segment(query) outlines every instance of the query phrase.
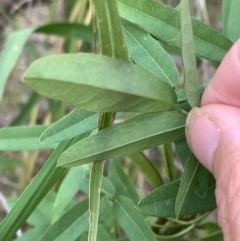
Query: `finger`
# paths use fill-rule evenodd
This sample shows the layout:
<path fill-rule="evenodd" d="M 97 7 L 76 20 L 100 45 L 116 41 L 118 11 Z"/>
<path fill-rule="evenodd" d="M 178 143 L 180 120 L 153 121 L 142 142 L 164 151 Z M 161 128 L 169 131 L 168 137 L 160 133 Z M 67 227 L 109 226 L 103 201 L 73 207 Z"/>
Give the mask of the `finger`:
<path fill-rule="evenodd" d="M 217 182 L 216 191 L 216 195 L 218 210 L 219 223 L 223 230 L 225 241 L 239 241 L 240 219 L 239 211 L 240 213 L 240 108 L 219 104 L 211 104 L 198 108 L 194 108 L 189 115 L 186 125 L 186 134 L 190 147 L 195 155 L 209 170 L 213 172 Z"/>
<path fill-rule="evenodd" d="M 212 104 L 215 103 L 220 103 L 240 107 L 240 40 L 238 40 L 231 49 L 225 57 L 217 71 L 203 95 L 202 100 L 202 105 Z"/>

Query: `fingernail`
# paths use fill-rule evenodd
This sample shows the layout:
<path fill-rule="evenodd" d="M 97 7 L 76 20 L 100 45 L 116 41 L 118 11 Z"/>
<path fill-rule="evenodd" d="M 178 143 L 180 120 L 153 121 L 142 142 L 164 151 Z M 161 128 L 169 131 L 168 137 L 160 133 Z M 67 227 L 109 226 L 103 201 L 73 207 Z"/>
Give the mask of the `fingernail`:
<path fill-rule="evenodd" d="M 212 171 L 212 165 L 213 161 L 214 153 L 218 146 L 220 138 L 220 130 L 217 125 L 213 122 L 209 116 L 203 114 L 199 108 L 193 108 L 188 116 L 186 123 L 186 134 L 187 140 L 191 150 L 197 158 L 208 170 Z"/>

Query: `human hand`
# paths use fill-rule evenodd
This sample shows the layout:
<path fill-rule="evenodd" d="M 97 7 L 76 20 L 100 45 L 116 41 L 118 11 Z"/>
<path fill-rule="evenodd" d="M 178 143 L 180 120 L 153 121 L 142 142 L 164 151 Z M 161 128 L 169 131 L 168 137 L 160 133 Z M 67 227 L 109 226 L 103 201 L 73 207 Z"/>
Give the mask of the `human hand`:
<path fill-rule="evenodd" d="M 224 234 L 224 241 L 240 241 L 240 39 L 231 49 L 225 57 L 209 85 L 203 95 L 200 108 L 194 108 L 190 113 L 186 125 L 186 134 L 189 146 L 201 163 L 213 173 L 216 179 L 216 197 L 218 209 L 218 220 Z"/>

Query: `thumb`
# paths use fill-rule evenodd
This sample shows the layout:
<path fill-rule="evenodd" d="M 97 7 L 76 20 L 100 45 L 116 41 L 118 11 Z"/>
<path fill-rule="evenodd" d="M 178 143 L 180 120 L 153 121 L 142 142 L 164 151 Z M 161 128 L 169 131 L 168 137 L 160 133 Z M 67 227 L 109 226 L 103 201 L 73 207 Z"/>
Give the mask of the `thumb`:
<path fill-rule="evenodd" d="M 186 127 L 186 134 L 190 147 L 195 155 L 214 175 L 216 179 L 216 197 L 218 209 L 218 217 L 219 223 L 224 232 L 225 241 L 235 241 L 240 240 L 239 232 L 240 228 L 240 157 L 240 108 L 219 104 L 211 104 L 198 108 L 194 108 L 191 112 L 187 120 Z"/>
<path fill-rule="evenodd" d="M 186 134 L 189 145 L 191 149 L 200 162 L 213 173 L 216 179 L 216 197 L 218 209 L 218 217 L 219 223 L 223 230 L 225 241 L 240 241 L 239 233 L 240 227 L 240 137 L 240 49 L 240 39 L 231 49 L 223 61 L 202 97 L 202 107 L 193 109 L 189 114 L 186 125 Z"/>

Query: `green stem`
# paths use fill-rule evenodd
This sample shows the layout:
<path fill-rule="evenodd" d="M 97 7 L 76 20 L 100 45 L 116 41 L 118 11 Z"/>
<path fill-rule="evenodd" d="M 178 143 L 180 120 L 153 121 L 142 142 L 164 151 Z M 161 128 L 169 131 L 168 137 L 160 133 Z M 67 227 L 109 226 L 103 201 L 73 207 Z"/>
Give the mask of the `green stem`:
<path fill-rule="evenodd" d="M 192 225 L 185 229 L 173 235 L 165 236 L 163 235 L 159 235 L 155 234 L 156 237 L 160 239 L 171 239 L 179 237 L 184 235 L 190 231 L 195 227 L 195 224 Z"/>

